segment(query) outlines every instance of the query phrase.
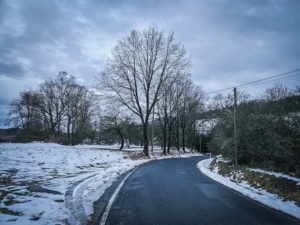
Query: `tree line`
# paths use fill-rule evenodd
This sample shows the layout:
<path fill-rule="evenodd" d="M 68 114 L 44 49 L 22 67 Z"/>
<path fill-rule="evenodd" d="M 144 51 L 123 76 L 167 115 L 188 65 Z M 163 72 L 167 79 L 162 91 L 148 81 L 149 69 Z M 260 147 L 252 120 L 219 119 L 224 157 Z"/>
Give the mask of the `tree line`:
<path fill-rule="evenodd" d="M 150 146 L 161 146 L 162 152 L 164 154 L 171 154 L 171 148 L 185 152 L 187 148 L 193 151 L 199 150 L 199 147 L 196 148 L 199 139 L 195 138 L 199 135 L 199 129 L 198 121 L 202 112 L 205 110 L 205 102 L 206 96 L 202 88 L 196 85 L 190 80 L 190 79 L 186 79 L 181 81 L 176 82 L 169 90 L 165 90 L 165 96 L 158 101 L 149 116 L 148 134 L 149 144 L 149 153 L 150 151 Z M 110 105 L 105 105 L 105 108 L 102 113 L 101 122 L 102 131 L 101 140 L 111 145 L 117 138 L 120 142 L 120 150 L 127 144 L 132 144 L 144 146 L 143 125 L 139 120 L 139 118 L 125 107 L 111 102 Z"/>
<path fill-rule="evenodd" d="M 80 143 L 86 138 L 95 139 L 95 133 L 93 124 L 96 120 L 95 116 L 95 112 L 97 104 L 96 100 L 97 96 L 87 88 L 78 84 L 75 77 L 69 75 L 65 72 L 61 72 L 54 78 L 49 78 L 40 84 L 36 90 L 26 90 L 20 93 L 19 97 L 14 99 L 10 105 L 5 125 L 11 125 L 21 129 L 14 141 L 20 142 L 41 141 L 45 140 L 74 145 Z"/>
<path fill-rule="evenodd" d="M 224 95 L 218 94 L 210 98 L 205 94 L 202 87 L 193 83 L 190 75 L 191 61 L 183 45 L 175 41 L 173 32 L 165 35 L 163 31 L 151 27 L 141 32 L 131 31 L 129 35 L 122 38 L 112 50 L 111 57 L 107 59 L 105 67 L 96 78 L 95 83 L 97 94 L 84 86 L 79 85 L 74 77 L 62 71 L 57 77 L 47 79 L 35 90 L 23 91 L 18 98 L 14 99 L 10 105 L 6 123 L 22 128 L 17 140 L 21 141 L 44 140 L 51 139 L 61 143 L 75 145 L 88 138 L 93 143 L 109 144 L 120 143 L 120 149 L 129 144 L 142 145 L 145 156 L 149 156 L 150 145 L 160 145 L 164 154 L 171 153 L 172 148 L 184 151 L 188 148 L 193 151 L 209 151 L 217 154 L 221 154 L 228 159 L 235 160 L 238 164 L 284 171 L 300 175 L 300 121 L 299 117 L 300 105 L 300 88 L 288 89 L 279 83 L 268 89 L 260 96 L 254 98 L 245 93 L 238 91 L 236 113 L 234 113 L 234 94 Z M 234 114 L 237 127 L 234 133 Z"/>

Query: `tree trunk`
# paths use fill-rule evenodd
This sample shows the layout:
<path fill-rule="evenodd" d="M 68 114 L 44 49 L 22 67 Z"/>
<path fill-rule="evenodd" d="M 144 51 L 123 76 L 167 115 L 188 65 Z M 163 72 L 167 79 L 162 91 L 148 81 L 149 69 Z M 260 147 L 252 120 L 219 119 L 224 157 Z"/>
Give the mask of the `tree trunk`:
<path fill-rule="evenodd" d="M 193 127 L 192 135 L 191 140 L 192 138 L 191 143 L 191 152 L 193 152 L 195 143 L 196 128 L 196 124 L 194 124 Z"/>
<path fill-rule="evenodd" d="M 162 122 L 162 118 L 159 110 L 158 108 L 158 117 L 162 133 L 162 141 L 161 148 L 163 151 L 164 156 L 166 153 L 166 145 L 167 141 L 166 136 L 167 138 L 166 131 L 167 133 L 166 128 L 167 130 L 166 123 L 166 112 L 164 115 L 163 120 Z"/>
<path fill-rule="evenodd" d="M 71 144 L 73 147 L 74 143 L 74 123 L 73 121 L 71 128 Z"/>
<path fill-rule="evenodd" d="M 163 134 L 163 154 L 166 155 L 166 149 L 167 135 L 167 134 L 166 119 L 164 119 Z"/>
<path fill-rule="evenodd" d="M 72 144 L 70 142 L 70 123 L 71 125 L 70 119 L 68 119 L 67 130 L 68 141 L 68 145 Z"/>
<path fill-rule="evenodd" d="M 145 123 L 143 125 L 143 138 L 144 146 L 143 153 L 146 155 L 144 156 L 149 156 L 149 147 L 148 132 L 148 125 L 149 124 Z"/>
<path fill-rule="evenodd" d="M 117 133 L 118 133 L 121 139 L 121 145 L 119 149 L 120 150 L 122 150 L 124 146 L 124 139 L 123 135 L 121 131 L 117 129 Z"/>
<path fill-rule="evenodd" d="M 170 124 L 169 123 L 168 127 L 168 131 L 167 144 L 168 142 L 167 150 L 168 154 L 170 154 L 171 140 L 172 132 L 172 128 Z M 170 121 L 168 122 L 170 123 Z"/>

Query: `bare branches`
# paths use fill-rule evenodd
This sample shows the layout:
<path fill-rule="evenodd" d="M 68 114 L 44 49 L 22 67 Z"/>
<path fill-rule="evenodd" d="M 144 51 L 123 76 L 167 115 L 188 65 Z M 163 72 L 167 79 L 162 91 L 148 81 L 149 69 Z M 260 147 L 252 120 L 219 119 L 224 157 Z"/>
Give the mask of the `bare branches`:
<path fill-rule="evenodd" d="M 191 66 L 190 59 L 186 57 L 186 51 L 182 44 L 174 42 L 173 32 L 165 38 L 162 31 L 150 27 L 142 32 L 132 31 L 128 37 L 123 37 L 112 51 L 112 57 L 107 61 L 106 68 L 101 74 L 101 82 L 100 86 L 101 90 L 105 92 L 106 99 L 110 102 L 117 102 L 125 106 L 136 115 L 140 118 L 146 132 L 148 124 L 149 115 L 157 101 L 163 97 L 165 92 L 162 90 L 167 86 L 168 90 L 174 82 L 182 80 L 189 76 L 189 70 Z M 147 133 L 144 133 L 144 138 L 147 139 Z"/>
<path fill-rule="evenodd" d="M 33 90 L 21 92 L 19 97 L 15 99 L 10 105 L 7 121 L 7 125 L 12 124 L 15 126 L 22 128 L 25 137 L 22 141 L 43 140 L 46 138 L 60 138 L 62 139 L 63 133 L 67 133 L 67 139 L 63 142 L 70 144 L 79 143 L 85 138 L 86 138 L 91 129 L 91 118 L 93 117 L 96 95 L 85 87 L 77 84 L 75 77 L 69 75 L 65 72 L 61 72 L 57 77 L 47 79 L 39 85 L 38 89 L 34 91 Z"/>

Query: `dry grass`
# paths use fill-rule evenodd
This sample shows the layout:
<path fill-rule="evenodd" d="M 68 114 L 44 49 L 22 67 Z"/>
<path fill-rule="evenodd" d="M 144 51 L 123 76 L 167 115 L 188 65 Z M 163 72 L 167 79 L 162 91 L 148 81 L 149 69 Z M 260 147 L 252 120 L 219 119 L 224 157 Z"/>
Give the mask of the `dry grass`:
<path fill-rule="evenodd" d="M 244 166 L 235 166 L 230 162 L 226 162 L 220 161 L 215 158 L 210 165 L 210 169 L 213 170 L 217 165 L 219 169 L 218 173 L 225 177 L 230 177 L 233 182 L 241 183 L 239 182 L 247 181 L 250 186 L 257 189 L 261 189 L 265 190 L 270 193 L 274 194 L 283 199 L 283 201 L 294 201 L 300 207 L 300 185 L 297 185 L 296 181 L 283 177 L 277 177 L 274 175 L 266 173 L 251 170 Z"/>

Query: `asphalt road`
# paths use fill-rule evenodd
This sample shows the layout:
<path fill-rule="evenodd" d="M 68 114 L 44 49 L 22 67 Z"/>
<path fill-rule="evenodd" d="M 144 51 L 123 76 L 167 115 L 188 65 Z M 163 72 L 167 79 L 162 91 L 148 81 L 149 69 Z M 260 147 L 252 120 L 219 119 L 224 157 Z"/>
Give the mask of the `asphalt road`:
<path fill-rule="evenodd" d="M 146 164 L 133 171 L 124 184 L 116 198 L 110 210 L 106 223 L 108 225 L 126 224 L 127 225 L 138 225 L 157 224 L 161 225 L 213 224 L 292 224 L 300 224 L 300 222 L 284 214 L 268 208 L 261 205 L 221 186 L 205 176 L 196 168 L 196 163 L 202 159 L 201 157 L 193 157 L 191 158 L 161 160 Z"/>

